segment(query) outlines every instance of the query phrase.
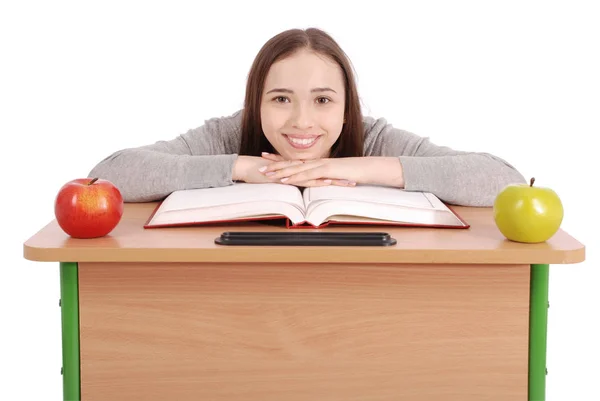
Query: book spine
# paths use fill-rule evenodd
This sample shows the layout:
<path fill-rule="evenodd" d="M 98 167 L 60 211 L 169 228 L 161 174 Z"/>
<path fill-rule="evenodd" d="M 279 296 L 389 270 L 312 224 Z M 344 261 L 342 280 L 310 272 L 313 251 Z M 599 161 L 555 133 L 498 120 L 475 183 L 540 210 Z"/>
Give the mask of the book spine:
<path fill-rule="evenodd" d="M 327 227 L 329 224 L 329 222 L 325 222 L 319 226 L 315 226 L 305 221 L 297 224 L 293 225 L 289 219 L 288 219 L 286 223 L 286 228 L 291 229 L 317 229 Z"/>

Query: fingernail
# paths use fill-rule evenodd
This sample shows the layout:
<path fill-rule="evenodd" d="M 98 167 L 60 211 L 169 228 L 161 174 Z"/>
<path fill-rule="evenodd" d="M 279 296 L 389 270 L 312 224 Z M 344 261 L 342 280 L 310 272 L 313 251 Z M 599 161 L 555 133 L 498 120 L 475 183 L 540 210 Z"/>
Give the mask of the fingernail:
<path fill-rule="evenodd" d="M 326 184 L 331 184 L 332 182 L 332 180 L 330 179 L 325 179 L 324 182 Z"/>
<path fill-rule="evenodd" d="M 269 153 L 267 152 L 263 152 L 260 154 L 265 155 L 269 155 Z"/>
<path fill-rule="evenodd" d="M 257 170 L 260 172 L 262 172 L 266 171 L 267 167 L 265 166 L 261 167 Z"/>
<path fill-rule="evenodd" d="M 289 177 L 285 177 L 287 178 L 283 178 L 279 181 L 284 182 L 285 182 L 289 180 Z"/>

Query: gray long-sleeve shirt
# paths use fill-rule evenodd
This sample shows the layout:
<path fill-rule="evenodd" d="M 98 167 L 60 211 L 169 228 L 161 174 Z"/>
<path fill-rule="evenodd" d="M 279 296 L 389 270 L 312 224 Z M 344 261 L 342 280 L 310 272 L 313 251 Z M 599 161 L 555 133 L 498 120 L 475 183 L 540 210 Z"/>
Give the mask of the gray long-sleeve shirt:
<path fill-rule="evenodd" d="M 241 140 L 241 120 L 242 114 L 241 110 L 227 117 L 209 119 L 202 125 L 168 141 L 159 141 L 150 145 L 119 150 L 98 163 L 90 172 L 89 177 L 97 177 L 109 180 L 119 188 L 126 202 L 143 202 L 159 200 L 176 190 L 224 186 L 233 184 L 232 173 Z M 365 131 L 364 156 L 398 156 L 403 171 L 406 190 L 431 192 L 447 203 L 468 206 L 491 206 L 498 192 L 510 183 L 524 183 L 525 179 L 515 168 L 502 159 L 488 153 L 458 151 L 431 143 L 428 139 L 393 127 L 383 118 L 364 117 L 363 124 Z"/>

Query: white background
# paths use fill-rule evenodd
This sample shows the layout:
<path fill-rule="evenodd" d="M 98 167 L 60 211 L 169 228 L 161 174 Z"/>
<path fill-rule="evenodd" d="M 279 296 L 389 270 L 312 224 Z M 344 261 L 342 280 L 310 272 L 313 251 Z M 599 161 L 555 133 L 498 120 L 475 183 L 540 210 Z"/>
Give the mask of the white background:
<path fill-rule="evenodd" d="M 116 150 L 171 138 L 213 117 L 231 114 L 242 106 L 247 72 L 258 49 L 272 36 L 287 28 L 317 26 L 329 32 L 347 52 L 356 68 L 365 114 L 387 118 L 393 125 L 431 138 L 432 142 L 460 149 L 491 152 L 508 160 L 528 178 L 534 175 L 537 185 L 551 187 L 561 196 L 566 211 L 562 228 L 587 246 L 585 263 L 551 266 L 548 353 L 547 400 L 600 400 L 597 383 L 600 370 L 597 249 L 598 214 L 596 197 L 598 152 L 593 144 L 600 133 L 600 23 L 600 14 L 591 1 L 543 2 L 380 2 L 371 0 L 360 4 L 304 0 L 294 3 L 257 1 L 237 6 L 226 0 L 205 4 L 170 2 L 2 2 L 0 9 L 0 57 L 1 209 L 3 263 L 0 272 L 0 370 L 0 400 L 60 400 L 62 392 L 58 263 L 29 262 L 23 258 L 22 243 L 54 218 L 53 203 L 57 190 L 68 180 L 86 176 L 95 163 Z"/>

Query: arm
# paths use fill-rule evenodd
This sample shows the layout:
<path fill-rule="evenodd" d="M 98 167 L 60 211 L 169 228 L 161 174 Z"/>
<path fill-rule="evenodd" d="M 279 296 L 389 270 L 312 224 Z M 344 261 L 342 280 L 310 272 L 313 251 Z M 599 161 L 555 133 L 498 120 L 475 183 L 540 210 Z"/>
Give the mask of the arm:
<path fill-rule="evenodd" d="M 525 179 L 515 168 L 499 157 L 486 153 L 458 151 L 431 143 L 428 138 L 423 138 L 409 132 L 394 128 L 383 119 L 365 118 L 365 156 L 385 156 L 380 161 L 391 168 L 392 157 L 397 158 L 396 168 L 386 171 L 385 175 L 396 178 L 400 173 L 405 190 L 432 192 L 443 201 L 453 204 L 468 206 L 492 206 L 495 198 L 499 191 L 510 183 L 525 183 Z"/>
<path fill-rule="evenodd" d="M 208 119 L 203 126 L 189 131 L 169 141 L 159 141 L 151 145 L 119 150 L 98 163 L 90 172 L 88 176 L 107 179 L 117 186 L 123 195 L 125 202 L 143 202 L 159 200 L 175 190 L 224 186 L 233 184 L 233 173 L 240 141 L 240 132 L 241 112 L 239 111 L 230 117 Z"/>

